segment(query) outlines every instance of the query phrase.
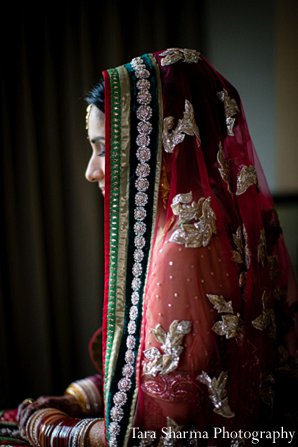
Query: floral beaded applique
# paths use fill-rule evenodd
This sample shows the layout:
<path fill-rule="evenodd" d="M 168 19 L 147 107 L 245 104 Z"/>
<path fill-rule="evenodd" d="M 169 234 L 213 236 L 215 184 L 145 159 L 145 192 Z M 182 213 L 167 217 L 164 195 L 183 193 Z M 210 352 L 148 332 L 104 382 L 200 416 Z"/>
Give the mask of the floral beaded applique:
<path fill-rule="evenodd" d="M 254 185 L 258 185 L 257 175 L 254 166 L 250 165 L 251 166 L 244 166 L 242 167 L 237 179 L 237 188 L 236 195 L 241 195 L 245 193 L 250 186 Z"/>
<path fill-rule="evenodd" d="M 177 368 L 183 348 L 182 343 L 183 338 L 186 334 L 190 333 L 192 324 L 190 321 L 182 320 L 183 321 L 174 320 L 170 325 L 168 333 L 164 330 L 160 324 L 151 330 L 156 340 L 163 345 L 161 345 L 162 354 L 159 349 L 155 347 L 150 348 L 144 351 L 145 358 L 150 362 L 144 363 L 143 374 L 148 375 L 155 376 L 158 374 L 164 375 L 173 371 Z"/>
<path fill-rule="evenodd" d="M 223 90 L 217 93 L 218 98 L 223 102 L 224 106 L 225 117 L 226 121 L 227 133 L 230 136 L 234 136 L 234 134 L 233 129 L 235 124 L 236 118 L 234 118 L 237 114 L 239 112 L 239 108 L 235 100 L 236 99 L 231 98 L 228 93 L 226 89 L 223 89 Z"/>
<path fill-rule="evenodd" d="M 183 141 L 186 135 L 192 136 L 196 136 L 200 144 L 200 135 L 198 127 L 195 121 L 193 106 L 186 98 L 185 103 L 185 110 L 183 113 L 183 118 L 178 120 L 177 128 L 173 129 L 174 123 L 174 117 L 170 116 L 165 118 L 164 119 L 162 138 L 164 149 L 167 153 L 173 153 L 175 147 Z"/>
<path fill-rule="evenodd" d="M 209 244 L 213 234 L 216 234 L 216 216 L 210 205 L 211 198 L 200 198 L 198 202 L 192 201 L 192 192 L 184 194 L 179 194 L 174 197 L 171 205 L 174 215 L 179 216 L 179 228 L 174 231 L 170 238 L 170 242 L 184 245 L 188 248 L 205 247 Z"/>
<path fill-rule="evenodd" d="M 232 301 L 226 301 L 222 295 L 207 294 L 206 296 L 217 312 L 223 314 L 221 317 L 221 321 L 217 321 L 213 326 L 212 329 L 217 335 L 224 336 L 228 339 L 237 337 L 241 334 L 242 330 L 242 321 L 240 318 L 240 314 L 238 313 L 235 315 L 233 310 Z"/>
<path fill-rule="evenodd" d="M 235 416 L 235 414 L 231 409 L 228 402 L 227 391 L 227 387 L 228 373 L 224 371 L 221 372 L 218 378 L 211 378 L 204 370 L 197 378 L 201 383 L 205 384 L 208 388 L 209 396 L 214 406 L 213 412 L 225 418 L 231 418 Z"/>
<path fill-rule="evenodd" d="M 200 59 L 200 54 L 197 50 L 188 49 L 170 48 L 159 54 L 162 56 L 161 63 L 161 65 L 164 66 L 170 65 L 180 61 L 188 63 L 197 63 Z"/>

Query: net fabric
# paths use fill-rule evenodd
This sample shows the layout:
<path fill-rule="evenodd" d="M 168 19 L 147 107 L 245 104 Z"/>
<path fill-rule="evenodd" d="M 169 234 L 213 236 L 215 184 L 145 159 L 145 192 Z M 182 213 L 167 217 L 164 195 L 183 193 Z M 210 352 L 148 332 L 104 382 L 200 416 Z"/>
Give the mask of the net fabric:
<path fill-rule="evenodd" d="M 153 253 L 145 296 L 139 376 L 139 398 L 137 424 L 149 430 L 166 426 L 168 416 L 181 425 L 191 425 L 200 428 L 223 422 L 232 428 L 252 427 L 260 416 L 260 392 L 263 378 L 272 375 L 278 361 L 276 348 L 280 343 L 293 355 L 297 349 L 297 328 L 293 320 L 297 304 L 297 288 L 270 192 L 248 130 L 240 98 L 235 88 L 225 79 L 201 56 L 200 62 L 189 64 L 177 63 L 164 67 L 160 66 L 163 102 L 163 118 L 174 117 L 175 126 L 183 115 L 186 99 L 192 104 L 200 138 L 188 135 L 169 153 L 163 152 L 159 207 Z M 179 218 L 173 214 L 172 200 L 179 194 L 191 193 L 195 204 L 202 198 L 209 198 L 211 207 L 216 217 L 216 231 L 206 246 L 186 247 L 187 243 L 170 241 L 179 226 Z M 156 347 L 156 356 L 166 355 L 151 329 L 159 325 L 167 332 L 174 320 L 191 322 L 192 331 L 184 337 L 183 348 L 177 368 L 168 374 L 143 369 L 150 362 L 146 357 Z M 227 373 L 228 410 L 221 401 L 222 411 L 216 412 L 206 386 L 198 378 L 203 370 L 210 378 L 217 377 L 223 371 Z M 238 108 L 232 135 L 228 133 L 225 107 L 220 98 L 221 91 L 235 101 Z M 231 302 L 232 313 L 218 312 L 208 298 L 210 294 Z M 228 338 L 222 328 L 229 316 L 238 329 Z M 241 181 L 241 174 L 247 167 L 252 172 L 251 179 Z M 267 317 L 267 310 L 275 309 L 275 317 Z M 236 244 L 237 229 L 242 250 Z M 224 170 L 222 164 L 226 164 L 226 175 L 221 174 L 220 169 Z M 155 54 L 156 60 L 161 61 L 160 54 Z M 253 323 L 258 317 L 262 324 Z M 285 315 L 287 324 L 283 323 Z"/>

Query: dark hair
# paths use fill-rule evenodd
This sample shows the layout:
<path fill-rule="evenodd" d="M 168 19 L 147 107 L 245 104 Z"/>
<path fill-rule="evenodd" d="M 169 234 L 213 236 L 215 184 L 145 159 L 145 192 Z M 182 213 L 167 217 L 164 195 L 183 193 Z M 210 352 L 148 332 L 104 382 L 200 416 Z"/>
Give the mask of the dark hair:
<path fill-rule="evenodd" d="M 94 88 L 90 90 L 90 92 L 86 95 L 85 100 L 88 104 L 90 104 L 94 105 L 104 113 L 104 82 L 103 78 L 101 78 Z"/>

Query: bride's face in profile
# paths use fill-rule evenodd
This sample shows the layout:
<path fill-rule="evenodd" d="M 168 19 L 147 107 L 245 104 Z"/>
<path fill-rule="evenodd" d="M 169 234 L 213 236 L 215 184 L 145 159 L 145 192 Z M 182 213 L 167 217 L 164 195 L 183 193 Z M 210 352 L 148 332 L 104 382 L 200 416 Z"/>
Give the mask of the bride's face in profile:
<path fill-rule="evenodd" d="M 92 148 L 92 152 L 86 171 L 85 175 L 87 180 L 91 182 L 97 182 L 99 187 L 104 195 L 105 187 L 104 189 L 105 181 L 105 140 L 104 113 L 96 107 L 97 106 L 92 105 L 88 118 L 88 124 L 87 122 L 88 132 L 88 139 Z"/>

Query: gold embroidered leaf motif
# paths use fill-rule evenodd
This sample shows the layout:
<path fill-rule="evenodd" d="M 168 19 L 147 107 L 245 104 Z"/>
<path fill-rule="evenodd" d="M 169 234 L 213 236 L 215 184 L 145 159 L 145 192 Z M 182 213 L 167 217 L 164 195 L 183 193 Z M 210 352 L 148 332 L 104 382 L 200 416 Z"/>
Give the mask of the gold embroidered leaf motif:
<path fill-rule="evenodd" d="M 264 267 L 266 255 L 266 244 L 265 231 L 263 228 L 260 232 L 260 236 L 259 243 L 257 249 L 257 258 L 259 263 Z"/>
<path fill-rule="evenodd" d="M 243 226 L 243 233 L 245 244 L 244 250 L 245 256 L 245 263 L 247 271 L 249 269 L 251 256 L 250 250 L 248 244 L 248 236 L 247 231 L 244 225 Z"/>
<path fill-rule="evenodd" d="M 236 231 L 236 233 L 232 235 L 234 244 L 235 244 L 237 250 L 233 250 L 233 257 L 232 259 L 237 263 L 241 263 L 239 264 L 245 263 L 244 246 L 242 230 L 241 226 L 239 226 Z"/>
<path fill-rule="evenodd" d="M 228 192 L 232 192 L 231 190 L 230 181 L 231 183 L 230 174 L 230 165 L 229 161 L 225 159 L 224 154 L 222 147 L 222 143 L 220 141 L 219 145 L 219 149 L 217 155 L 217 160 L 219 165 L 218 169 L 222 178 L 227 185 Z"/>
<path fill-rule="evenodd" d="M 237 178 L 237 186 L 236 195 L 241 195 L 245 193 L 250 186 L 259 184 L 258 183 L 257 176 L 254 166 L 250 165 L 251 166 L 243 166 Z"/>
<path fill-rule="evenodd" d="M 159 440 L 157 447 L 174 447 L 177 445 L 181 445 L 179 441 L 181 437 L 181 431 L 183 426 L 179 426 L 174 420 L 169 417 L 167 417 L 167 433 L 169 433 L 172 435 L 168 436 L 164 436 L 162 435 Z"/>
<path fill-rule="evenodd" d="M 147 433 L 148 437 L 141 439 L 141 440 L 137 446 L 133 446 L 136 447 L 153 447 L 153 445 L 154 445 L 152 440 L 155 435 L 155 432 L 153 431 L 149 431 L 149 433 Z"/>
<path fill-rule="evenodd" d="M 195 121 L 193 106 L 186 98 L 185 103 L 185 110 L 183 113 L 183 118 L 178 120 L 177 128 L 173 129 L 175 119 L 171 116 L 164 118 L 163 125 L 162 139 L 163 143 L 164 150 L 169 153 L 173 153 L 175 147 L 183 141 L 185 137 L 185 135 L 194 136 L 198 139 L 200 145 L 200 135 L 198 127 Z"/>
<path fill-rule="evenodd" d="M 190 49 L 169 48 L 159 55 L 164 57 L 161 60 L 161 65 L 164 66 L 170 65 L 180 61 L 188 63 L 197 63 L 200 59 L 200 54 L 198 51 L 191 49 Z"/>
<path fill-rule="evenodd" d="M 201 211 L 201 204 L 200 199 L 198 203 L 192 200 L 192 192 L 190 191 L 189 193 L 179 194 L 174 197 L 172 201 L 171 207 L 174 215 L 179 216 L 179 222 L 184 223 L 189 222 L 193 220 L 197 220 L 199 218 Z"/>
<path fill-rule="evenodd" d="M 222 295 L 205 294 L 217 312 L 225 314 L 221 316 L 221 321 L 217 321 L 213 326 L 212 329 L 217 335 L 224 336 L 228 339 L 232 338 L 237 337 L 241 334 L 242 330 L 242 321 L 238 312 L 235 316 L 231 300 L 228 303 Z"/>
<path fill-rule="evenodd" d="M 174 215 L 179 216 L 178 224 L 179 226 L 173 233 L 170 238 L 170 242 L 184 245 L 189 248 L 206 247 L 209 243 L 213 234 L 216 234 L 216 217 L 210 205 L 211 198 L 200 198 L 198 202 L 192 201 L 192 192 L 184 194 L 179 194 L 173 198 L 172 205 L 171 205 Z"/>
<path fill-rule="evenodd" d="M 274 338 L 276 333 L 275 314 L 273 308 L 269 307 L 268 304 L 268 297 L 266 293 L 266 291 L 264 291 L 262 297 L 262 304 L 263 310 L 261 314 L 257 318 L 252 321 L 252 324 L 257 330 L 262 331 L 268 330 L 268 335 L 272 338 Z"/>
<path fill-rule="evenodd" d="M 233 254 L 232 258 L 235 262 L 240 264 L 244 264 L 245 268 L 245 271 L 242 271 L 239 276 L 239 283 L 240 287 L 244 286 L 246 281 L 246 270 L 248 270 L 250 262 L 250 252 L 248 246 L 247 238 L 247 234 L 244 225 L 243 227 L 239 226 L 235 234 L 232 235 L 234 243 L 236 247 L 236 250 L 233 250 Z"/>
<path fill-rule="evenodd" d="M 232 304 L 232 300 L 227 302 L 223 296 L 221 295 L 210 294 L 206 294 L 207 297 L 213 306 L 216 311 L 220 313 L 228 313 L 232 314 L 234 313 Z"/>
<path fill-rule="evenodd" d="M 234 136 L 233 128 L 235 124 L 236 119 L 233 117 L 239 112 L 239 108 L 235 100 L 236 99 L 231 98 L 228 93 L 226 89 L 223 89 L 223 91 L 217 93 L 218 98 L 224 103 L 224 108 L 226 121 L 227 133 L 230 136 Z"/>
<path fill-rule="evenodd" d="M 221 372 L 218 378 L 211 378 L 204 370 L 197 378 L 200 382 L 204 384 L 208 387 L 209 397 L 212 402 L 214 406 L 213 411 L 218 414 L 225 418 L 231 418 L 235 416 L 235 414 L 231 409 L 228 402 L 227 391 L 227 387 L 228 373 L 224 371 Z"/>
<path fill-rule="evenodd" d="M 225 336 L 227 340 L 228 339 L 236 337 L 240 334 L 241 330 L 240 329 L 240 321 L 239 314 L 235 315 L 221 315 L 221 317 L 222 321 L 219 321 L 214 324 L 212 328 L 215 333 L 221 336 Z"/>
<path fill-rule="evenodd" d="M 144 356 L 150 362 L 144 363 L 143 374 L 155 376 L 158 374 L 164 375 L 169 373 L 176 369 L 180 360 L 180 356 L 183 350 L 182 341 L 185 335 L 189 333 L 191 330 L 192 323 L 190 321 L 182 320 L 183 321 L 175 320 L 170 325 L 168 333 L 164 330 L 160 324 L 153 328 L 151 330 L 155 338 L 161 345 L 161 352 L 155 346 L 144 351 Z"/>

